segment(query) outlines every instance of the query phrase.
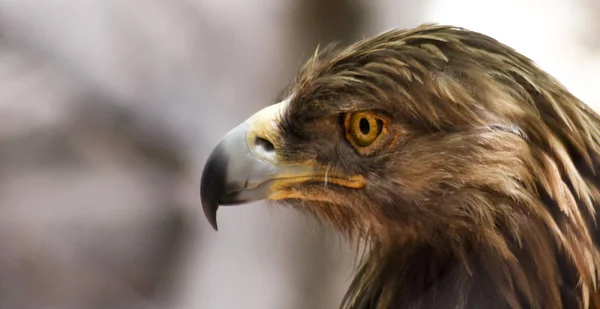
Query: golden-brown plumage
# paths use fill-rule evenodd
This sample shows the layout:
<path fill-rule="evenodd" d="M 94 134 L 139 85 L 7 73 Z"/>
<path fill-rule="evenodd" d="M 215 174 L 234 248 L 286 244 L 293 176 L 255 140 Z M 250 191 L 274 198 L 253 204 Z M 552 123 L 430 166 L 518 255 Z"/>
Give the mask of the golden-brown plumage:
<path fill-rule="evenodd" d="M 390 31 L 342 49 L 330 49 L 317 53 L 304 67 L 286 94 L 286 106 L 275 118 L 267 140 L 279 163 L 316 166 L 341 178 L 362 177 L 365 186 L 327 185 L 327 179 L 279 183 L 271 197 L 313 214 L 355 239 L 366 239 L 370 247 L 341 307 L 354 309 L 413 308 L 501 308 L 524 309 L 600 308 L 597 294 L 600 238 L 596 213 L 600 199 L 600 178 L 596 173 L 600 167 L 600 117 L 558 82 L 519 53 L 485 35 L 449 26 L 425 25 L 414 29 Z M 352 142 L 346 116 L 365 111 L 370 122 L 382 125 L 380 136 L 369 149 Z"/>

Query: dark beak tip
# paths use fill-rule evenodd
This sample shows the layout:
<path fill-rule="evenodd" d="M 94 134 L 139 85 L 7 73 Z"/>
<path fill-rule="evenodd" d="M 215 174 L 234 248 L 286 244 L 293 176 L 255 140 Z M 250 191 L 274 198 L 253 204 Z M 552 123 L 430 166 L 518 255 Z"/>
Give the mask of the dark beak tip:
<path fill-rule="evenodd" d="M 219 206 L 218 200 L 215 198 L 218 198 L 218 195 L 211 194 L 210 191 L 214 190 L 214 188 L 209 188 L 211 187 L 206 185 L 207 183 L 206 179 L 202 179 L 201 186 L 201 201 L 204 214 L 206 219 L 215 231 L 218 231 L 217 218 L 217 213 Z"/>
<path fill-rule="evenodd" d="M 215 231 L 218 231 L 218 227 L 216 217 L 216 212 L 214 212 L 214 215 L 209 216 L 209 215 L 205 213 L 207 220 L 211 226 Z"/>
<path fill-rule="evenodd" d="M 201 202 L 204 214 L 206 219 L 215 231 L 218 231 L 217 220 L 217 212 L 219 207 L 219 203 L 218 201 L 221 195 L 222 190 L 222 186 L 218 185 L 220 184 L 219 179 L 213 179 L 212 175 L 208 175 L 204 174 L 201 180 L 200 192 Z"/>
<path fill-rule="evenodd" d="M 219 201 L 224 194 L 225 191 L 228 160 L 227 152 L 223 150 L 223 146 L 220 144 L 212 151 L 205 165 L 200 182 L 200 194 L 203 211 L 206 218 L 215 231 L 218 231 L 217 222 L 217 213 L 219 206 Z"/>
<path fill-rule="evenodd" d="M 203 198 L 202 203 L 204 214 L 207 220 L 212 227 L 215 231 L 218 231 L 217 220 L 217 211 L 219 206 L 217 202 L 212 201 L 208 201 L 204 200 L 204 196 L 202 196 Z"/>

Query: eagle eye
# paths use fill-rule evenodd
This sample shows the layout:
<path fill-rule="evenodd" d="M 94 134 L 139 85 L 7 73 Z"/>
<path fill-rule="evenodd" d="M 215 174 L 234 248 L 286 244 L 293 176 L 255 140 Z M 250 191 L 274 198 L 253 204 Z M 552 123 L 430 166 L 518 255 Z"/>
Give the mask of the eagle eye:
<path fill-rule="evenodd" d="M 345 115 L 344 123 L 346 135 L 346 137 L 353 146 L 360 152 L 373 144 L 382 135 L 384 127 L 384 120 L 377 115 L 371 112 L 358 112 L 354 113 L 349 113 Z"/>

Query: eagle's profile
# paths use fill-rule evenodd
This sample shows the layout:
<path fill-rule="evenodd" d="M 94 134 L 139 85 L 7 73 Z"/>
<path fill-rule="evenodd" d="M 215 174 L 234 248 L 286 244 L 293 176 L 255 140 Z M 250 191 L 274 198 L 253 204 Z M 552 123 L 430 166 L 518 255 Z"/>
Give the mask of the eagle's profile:
<path fill-rule="evenodd" d="M 598 289 L 600 231 L 597 213 L 600 201 L 600 117 L 549 75 L 524 56 L 486 35 L 450 26 L 426 25 L 410 30 L 394 30 L 361 41 L 346 48 L 320 51 L 303 67 L 281 102 L 263 109 L 226 135 L 210 156 L 202 175 L 201 194 L 205 214 L 216 229 L 217 206 L 267 199 L 296 207 L 330 224 L 353 239 L 364 239 L 370 247 L 342 303 L 342 308 L 360 309 L 415 308 L 464 308 L 559 309 L 600 308 Z"/>

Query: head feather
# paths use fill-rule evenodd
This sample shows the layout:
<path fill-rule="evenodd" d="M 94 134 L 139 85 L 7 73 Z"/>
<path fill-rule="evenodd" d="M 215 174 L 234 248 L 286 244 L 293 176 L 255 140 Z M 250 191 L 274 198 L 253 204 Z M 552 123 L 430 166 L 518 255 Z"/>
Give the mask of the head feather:
<path fill-rule="evenodd" d="M 577 306 L 587 309 L 597 288 L 599 259 L 596 214 L 600 193 L 597 171 L 600 161 L 600 117 L 555 79 L 513 49 L 485 35 L 452 26 L 424 25 L 414 29 L 389 31 L 341 49 L 327 48 L 317 52 L 300 71 L 290 90 L 290 105 L 286 131 L 294 121 L 336 113 L 369 109 L 383 110 L 402 117 L 402 121 L 424 134 L 415 134 L 412 144 L 387 155 L 386 162 L 405 176 L 386 180 L 387 192 L 402 192 L 402 201 L 396 201 L 398 208 L 411 204 L 416 215 L 404 220 L 406 212 L 370 206 L 368 199 L 351 201 L 338 197 L 339 202 L 357 207 L 336 208 L 314 204 L 309 210 L 351 235 L 359 235 L 370 239 L 370 250 L 343 302 L 343 308 L 388 308 L 392 303 L 404 308 L 418 308 L 445 300 L 460 309 L 483 301 L 488 292 L 481 291 L 486 281 L 501 299 L 490 298 L 511 308 L 568 308 L 569 298 L 565 291 L 571 289 Z M 400 158 L 419 157 L 428 167 L 404 164 Z"/>

